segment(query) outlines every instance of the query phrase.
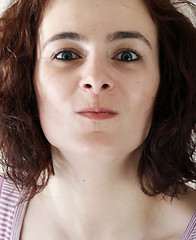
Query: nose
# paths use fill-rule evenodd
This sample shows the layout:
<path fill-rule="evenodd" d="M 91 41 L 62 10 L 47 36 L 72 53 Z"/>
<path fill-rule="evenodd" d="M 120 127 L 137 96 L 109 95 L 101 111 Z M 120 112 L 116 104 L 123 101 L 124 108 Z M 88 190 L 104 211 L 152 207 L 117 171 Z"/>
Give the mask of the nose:
<path fill-rule="evenodd" d="M 84 72 L 85 72 L 80 82 L 80 87 L 83 91 L 97 95 L 108 92 L 112 90 L 114 86 L 114 81 L 109 71 L 103 63 L 96 61 L 88 65 L 87 63 L 86 68 Z"/>

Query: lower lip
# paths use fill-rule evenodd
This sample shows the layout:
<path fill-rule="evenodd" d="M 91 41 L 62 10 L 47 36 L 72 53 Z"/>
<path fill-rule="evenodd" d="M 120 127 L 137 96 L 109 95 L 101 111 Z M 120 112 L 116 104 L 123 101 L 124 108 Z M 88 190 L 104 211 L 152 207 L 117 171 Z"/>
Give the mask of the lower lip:
<path fill-rule="evenodd" d="M 83 112 L 78 114 L 80 115 L 80 116 L 91 119 L 96 120 L 104 120 L 113 118 L 117 115 L 116 113 L 102 112 L 98 113 L 94 112 Z"/>

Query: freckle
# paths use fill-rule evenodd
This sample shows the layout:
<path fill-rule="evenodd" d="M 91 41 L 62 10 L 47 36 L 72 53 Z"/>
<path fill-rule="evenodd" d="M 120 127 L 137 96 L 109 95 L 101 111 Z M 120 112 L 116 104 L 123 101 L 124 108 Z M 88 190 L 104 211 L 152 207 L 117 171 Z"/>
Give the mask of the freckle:
<path fill-rule="evenodd" d="M 84 182 L 87 180 L 83 179 L 83 183 Z"/>

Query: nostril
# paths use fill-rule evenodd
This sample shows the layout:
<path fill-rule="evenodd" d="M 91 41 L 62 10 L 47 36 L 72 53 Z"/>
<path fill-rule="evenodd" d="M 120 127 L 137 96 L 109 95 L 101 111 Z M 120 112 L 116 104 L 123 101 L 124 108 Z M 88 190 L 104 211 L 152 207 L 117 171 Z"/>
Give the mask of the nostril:
<path fill-rule="evenodd" d="M 89 88 L 88 89 L 93 87 L 89 84 L 85 84 L 85 88 Z"/>
<path fill-rule="evenodd" d="M 108 88 L 110 86 L 107 84 L 103 84 L 102 87 L 104 89 Z"/>
<path fill-rule="evenodd" d="M 87 83 L 81 84 L 81 88 L 84 90 L 89 91 L 91 91 L 97 94 L 101 91 L 106 91 L 110 89 L 111 87 L 111 85 L 106 83 L 104 83 L 104 84 L 97 81 L 98 82 L 95 82 L 91 84 L 92 83 Z"/>

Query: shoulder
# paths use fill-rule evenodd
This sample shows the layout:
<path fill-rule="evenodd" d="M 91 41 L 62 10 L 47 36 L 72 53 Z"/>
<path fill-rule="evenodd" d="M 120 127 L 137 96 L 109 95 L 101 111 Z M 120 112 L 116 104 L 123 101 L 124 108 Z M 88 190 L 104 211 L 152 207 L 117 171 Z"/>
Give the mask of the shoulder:
<path fill-rule="evenodd" d="M 189 214 L 194 213 L 192 212 L 196 211 L 196 189 L 194 189 L 190 187 L 189 186 L 187 194 L 181 197 L 178 201 L 177 207 L 178 205 L 183 210 Z"/>
<path fill-rule="evenodd" d="M 175 199 L 173 203 L 171 206 L 171 208 L 173 204 L 173 211 L 172 213 L 176 224 L 178 224 L 179 228 L 179 233 L 181 228 L 182 230 L 182 238 L 183 240 L 188 239 L 193 233 L 196 238 L 196 190 L 192 188 L 189 187 L 188 190 L 187 194 L 178 199 Z"/>
<path fill-rule="evenodd" d="M 173 213 L 174 214 L 178 212 L 179 214 L 179 215 L 177 214 L 179 218 L 182 222 L 184 220 L 188 224 L 191 218 L 195 212 L 196 210 L 196 190 L 190 187 L 189 186 L 187 193 L 179 198 L 174 200 L 172 204 L 171 203 L 171 208 L 172 206 L 174 210 Z"/>
<path fill-rule="evenodd" d="M 183 205 L 182 205 L 185 210 L 185 214 L 188 214 L 189 220 L 189 222 L 183 235 L 182 240 L 191 239 L 196 239 L 196 190 L 191 188 L 190 188 L 187 194 L 182 201 L 183 203 Z"/>
<path fill-rule="evenodd" d="M 196 210 L 196 190 L 190 187 L 189 186 L 187 193 L 183 195 L 178 198 L 175 198 L 171 201 L 170 199 L 166 199 L 166 206 L 169 211 L 171 214 L 175 214 L 179 216 L 183 216 L 184 220 L 187 216 L 187 219 L 191 219 L 190 218 Z"/>
<path fill-rule="evenodd" d="M 187 193 L 179 198 L 174 198 L 171 202 L 171 198 L 166 197 L 160 201 L 160 205 L 158 205 L 157 214 L 157 222 L 159 222 L 159 234 L 162 233 L 162 238 L 159 239 L 166 239 L 170 240 L 179 239 L 185 240 L 190 238 L 184 238 L 185 234 L 190 234 L 188 235 L 196 234 L 196 228 L 195 230 L 196 224 L 196 190 L 189 188 Z"/>

